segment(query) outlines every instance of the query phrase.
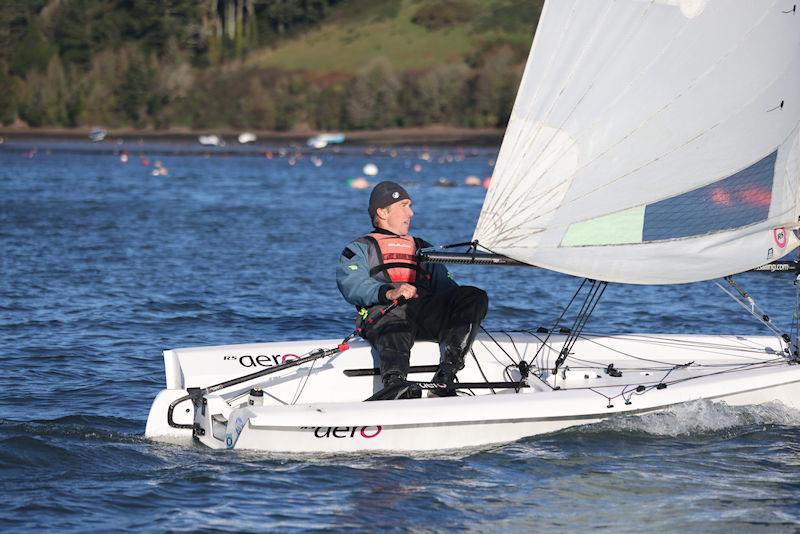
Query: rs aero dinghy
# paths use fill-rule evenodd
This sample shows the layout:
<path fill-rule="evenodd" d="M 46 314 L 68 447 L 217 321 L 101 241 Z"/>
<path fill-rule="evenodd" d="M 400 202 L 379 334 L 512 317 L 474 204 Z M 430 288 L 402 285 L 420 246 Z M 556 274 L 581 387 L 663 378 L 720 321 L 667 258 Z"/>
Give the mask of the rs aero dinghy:
<path fill-rule="evenodd" d="M 145 435 L 158 439 L 194 439 L 209 447 L 285 452 L 422 451 L 499 443 L 626 414 L 644 414 L 703 398 L 738 405 L 778 402 L 800 410 L 800 367 L 797 363 L 797 313 L 791 333 L 775 327 L 731 276 L 780 259 L 798 247 L 798 182 L 800 167 L 800 16 L 793 0 L 549 0 L 545 5 L 469 254 L 427 251 L 424 261 L 532 265 L 585 279 L 554 327 L 541 331 L 483 333 L 479 335 L 456 384 L 460 396 L 391 400 L 401 392 L 382 390 L 372 348 L 358 338 L 175 349 L 165 351 L 166 386 L 152 404 Z M 677 284 L 711 279 L 766 326 L 765 336 L 712 335 L 584 334 L 583 327 L 608 283 Z M 412 351 L 410 380 L 426 392 L 443 386 L 430 381 L 440 357 L 438 345 L 419 342 Z"/>

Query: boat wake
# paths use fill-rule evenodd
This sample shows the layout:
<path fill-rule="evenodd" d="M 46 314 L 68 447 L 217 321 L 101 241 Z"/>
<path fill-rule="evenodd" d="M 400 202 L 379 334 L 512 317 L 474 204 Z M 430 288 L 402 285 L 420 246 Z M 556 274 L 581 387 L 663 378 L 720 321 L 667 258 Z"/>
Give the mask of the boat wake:
<path fill-rule="evenodd" d="M 125 443 L 139 443 L 148 441 L 141 435 L 141 422 L 122 418 L 79 415 L 72 415 L 50 420 L 17 421 L 6 419 L 0 419 L 0 440 L 12 439 L 22 436 L 38 438 L 64 438 L 98 442 Z"/>
<path fill-rule="evenodd" d="M 614 417 L 603 422 L 574 429 L 572 431 L 593 433 L 600 432 L 617 432 L 636 433 L 669 437 L 696 436 L 721 433 L 728 433 L 733 431 L 776 426 L 800 426 L 800 411 L 788 407 L 778 402 L 766 403 L 761 405 L 731 406 L 723 402 L 714 402 L 707 400 L 699 400 L 693 402 L 674 406 L 662 412 L 637 416 Z"/>
<path fill-rule="evenodd" d="M 148 441 L 141 435 L 141 422 L 122 418 L 79 415 L 72 415 L 55 419 L 45 420 L 19 421 L 0 418 L 0 468 L 11 471 L 46 470 L 49 476 L 73 476 L 77 473 L 86 473 L 91 469 L 87 466 L 96 466 L 99 470 L 129 466 L 141 463 L 142 457 L 139 448 Z"/>

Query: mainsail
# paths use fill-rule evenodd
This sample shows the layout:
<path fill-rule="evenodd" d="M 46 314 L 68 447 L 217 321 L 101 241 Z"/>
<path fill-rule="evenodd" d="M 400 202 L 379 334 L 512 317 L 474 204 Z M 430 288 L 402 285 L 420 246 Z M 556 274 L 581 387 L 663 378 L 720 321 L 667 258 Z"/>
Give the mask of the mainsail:
<path fill-rule="evenodd" d="M 742 272 L 785 255 L 799 245 L 792 229 L 797 228 L 800 167 L 800 15 L 793 0 L 549 0 L 545 5 L 489 189 L 473 238 L 488 250 L 544 268 L 598 280 L 643 284 L 686 283 Z"/>

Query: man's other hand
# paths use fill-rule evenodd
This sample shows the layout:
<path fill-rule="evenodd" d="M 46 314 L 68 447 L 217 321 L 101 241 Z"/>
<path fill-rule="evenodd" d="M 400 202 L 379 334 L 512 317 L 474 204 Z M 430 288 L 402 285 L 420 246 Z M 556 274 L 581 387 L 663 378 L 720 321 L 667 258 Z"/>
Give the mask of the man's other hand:
<path fill-rule="evenodd" d="M 398 287 L 394 289 L 390 290 L 386 292 L 386 297 L 390 300 L 395 300 L 401 297 L 405 297 L 407 299 L 411 299 L 417 296 L 417 288 L 412 285 L 403 283 Z"/>

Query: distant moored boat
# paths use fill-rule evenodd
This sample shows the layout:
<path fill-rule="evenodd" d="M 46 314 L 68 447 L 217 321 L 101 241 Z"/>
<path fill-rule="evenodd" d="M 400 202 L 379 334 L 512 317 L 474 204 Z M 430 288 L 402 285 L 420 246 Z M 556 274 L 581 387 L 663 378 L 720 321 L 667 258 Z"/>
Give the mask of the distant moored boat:
<path fill-rule="evenodd" d="M 212 134 L 202 135 L 198 137 L 198 140 L 201 145 L 208 146 L 224 146 L 224 141 L 219 136 Z"/>
<path fill-rule="evenodd" d="M 307 139 L 307 145 L 316 149 L 324 148 L 330 144 L 339 144 L 344 142 L 345 138 L 344 134 L 323 133 Z"/>
<path fill-rule="evenodd" d="M 257 139 L 256 135 L 250 132 L 244 132 L 238 135 L 238 143 L 243 144 L 254 143 Z"/>
<path fill-rule="evenodd" d="M 94 127 L 90 132 L 88 136 L 92 142 L 99 142 L 104 140 L 107 134 L 106 130 L 100 127 Z"/>

